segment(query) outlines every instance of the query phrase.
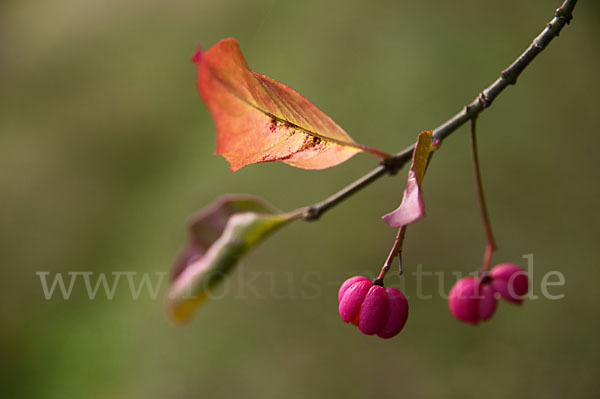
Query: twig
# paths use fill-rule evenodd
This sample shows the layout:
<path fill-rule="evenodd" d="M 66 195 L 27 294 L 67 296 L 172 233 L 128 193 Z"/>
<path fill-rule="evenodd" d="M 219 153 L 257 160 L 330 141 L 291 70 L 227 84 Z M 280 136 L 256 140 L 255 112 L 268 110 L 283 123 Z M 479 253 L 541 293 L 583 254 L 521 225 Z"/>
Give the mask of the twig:
<path fill-rule="evenodd" d="M 387 173 L 394 174 L 403 167 L 405 163 L 411 159 L 413 147 L 409 147 L 400 153 L 396 154 L 390 159 L 382 161 L 381 165 L 363 176 L 341 190 L 322 201 L 311 206 L 304 208 L 303 212 L 305 220 L 317 220 L 325 211 L 341 202 L 348 197 L 364 188 Z"/>
<path fill-rule="evenodd" d="M 474 100 L 455 115 L 434 130 L 433 140 L 439 143 L 468 121 L 478 116 L 485 108 L 489 107 L 498 95 L 507 87 L 516 83 L 518 77 L 534 58 L 559 34 L 563 27 L 572 20 L 572 12 L 578 0 L 565 0 L 556 11 L 555 16 L 529 46 L 509 67 L 502 71 L 500 77 L 478 95 Z M 389 159 L 385 160 L 376 168 L 330 197 L 316 204 L 303 208 L 303 219 L 308 220 L 316 220 L 326 211 L 362 189 L 386 174 L 394 174 L 404 166 L 410 159 L 415 145 L 413 144 Z"/>

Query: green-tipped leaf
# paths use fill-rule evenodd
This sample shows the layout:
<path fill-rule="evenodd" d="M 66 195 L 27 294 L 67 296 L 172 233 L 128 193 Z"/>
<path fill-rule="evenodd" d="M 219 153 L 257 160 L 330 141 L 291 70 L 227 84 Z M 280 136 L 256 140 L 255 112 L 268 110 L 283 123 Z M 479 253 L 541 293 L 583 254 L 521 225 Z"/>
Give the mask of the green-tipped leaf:
<path fill-rule="evenodd" d="M 186 322 L 193 312 L 228 275 L 242 256 L 254 247 L 272 232 L 298 216 L 298 214 L 288 214 L 280 212 L 267 203 L 256 197 L 248 196 L 226 196 L 191 219 L 187 248 L 183 252 L 175 266 L 169 294 L 169 313 L 176 322 Z"/>

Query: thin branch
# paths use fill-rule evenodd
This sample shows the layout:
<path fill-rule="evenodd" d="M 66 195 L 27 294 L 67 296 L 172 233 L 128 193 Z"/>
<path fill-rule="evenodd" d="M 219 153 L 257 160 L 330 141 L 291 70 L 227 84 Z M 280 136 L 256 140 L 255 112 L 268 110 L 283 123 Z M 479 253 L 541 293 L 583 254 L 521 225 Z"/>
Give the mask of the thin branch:
<path fill-rule="evenodd" d="M 485 108 L 489 107 L 498 95 L 507 87 L 516 83 L 517 79 L 521 73 L 540 52 L 559 34 L 563 27 L 572 20 L 572 12 L 578 0 L 565 0 L 557 10 L 554 18 L 549 22 L 541 33 L 536 37 L 528 48 L 507 68 L 503 70 L 499 78 L 494 81 L 491 85 L 479 93 L 477 97 L 454 116 L 435 129 L 433 137 L 434 141 L 439 143 L 469 120 L 478 116 Z M 404 166 L 410 159 L 415 145 L 413 144 L 389 159 L 385 160 L 376 168 L 330 197 L 316 204 L 303 208 L 304 220 L 316 220 L 326 211 L 350 196 L 386 174 L 394 174 Z"/>
<path fill-rule="evenodd" d="M 355 181 L 341 190 L 322 201 L 311 206 L 304 208 L 303 212 L 305 220 L 317 220 L 325 211 L 341 202 L 345 199 L 372 183 L 387 173 L 394 174 L 403 167 L 405 163 L 411 160 L 413 148 L 410 147 L 386 160 L 383 160 L 380 166 Z"/>
<path fill-rule="evenodd" d="M 483 261 L 483 270 L 486 272 L 489 268 L 491 257 L 493 253 L 497 248 L 491 227 L 491 224 L 483 190 L 479 161 L 477 145 L 477 136 L 476 125 L 477 117 L 471 118 L 471 138 L 473 162 L 476 188 L 483 223 L 487 240 L 486 250 L 485 251 Z"/>

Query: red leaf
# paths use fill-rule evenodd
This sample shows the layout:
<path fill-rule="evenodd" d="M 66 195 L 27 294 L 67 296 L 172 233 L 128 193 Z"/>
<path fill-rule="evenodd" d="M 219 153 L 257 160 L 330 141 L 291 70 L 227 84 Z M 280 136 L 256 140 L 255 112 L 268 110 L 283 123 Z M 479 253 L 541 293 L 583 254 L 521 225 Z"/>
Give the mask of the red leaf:
<path fill-rule="evenodd" d="M 228 160 L 233 171 L 252 163 L 274 161 L 282 161 L 291 165 L 307 169 L 321 169 L 331 167 L 347 160 L 358 152 L 366 151 L 387 159 L 388 154 L 356 143 L 349 135 L 330 118 L 301 95 L 287 86 L 268 77 L 251 71 L 244 58 L 236 40 L 231 38 L 223 40 L 204 53 L 199 49 L 192 59 L 198 66 L 198 86 L 202 96 L 213 116 L 217 130 L 217 154 L 221 154 Z"/>
<path fill-rule="evenodd" d="M 393 227 L 401 227 L 415 222 L 425 215 L 425 211 L 421 188 L 421 183 L 423 179 L 429 156 L 433 149 L 432 142 L 432 131 L 424 131 L 419 134 L 417 143 L 414 150 L 410 170 L 409 168 L 407 186 L 403 194 L 402 202 L 398 208 L 382 217 L 387 224 Z"/>

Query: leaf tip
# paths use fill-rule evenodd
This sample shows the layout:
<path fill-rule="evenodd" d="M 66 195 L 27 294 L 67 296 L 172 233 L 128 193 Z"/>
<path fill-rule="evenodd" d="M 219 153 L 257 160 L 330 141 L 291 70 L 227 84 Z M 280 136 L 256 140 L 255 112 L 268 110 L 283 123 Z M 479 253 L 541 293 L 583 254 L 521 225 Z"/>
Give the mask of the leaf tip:
<path fill-rule="evenodd" d="M 187 324 L 190 320 L 194 310 L 202 304 L 206 298 L 206 295 L 202 295 L 188 298 L 170 303 L 169 302 L 167 312 L 174 324 L 179 325 L 183 325 Z"/>
<path fill-rule="evenodd" d="M 419 205 L 417 210 L 413 210 L 413 214 L 409 214 L 406 210 L 401 207 L 381 217 L 383 221 L 391 227 L 396 228 L 402 227 L 416 222 L 421 219 L 425 216 L 425 212 L 424 205 L 422 199 L 419 199 Z"/>
<path fill-rule="evenodd" d="M 229 164 L 229 168 L 231 172 L 235 172 L 247 165 L 243 164 L 237 163 L 226 158 Z"/>
<path fill-rule="evenodd" d="M 203 53 L 202 46 L 203 45 L 198 45 L 197 49 L 192 58 L 192 62 L 196 64 L 198 64 L 201 62 Z"/>
<path fill-rule="evenodd" d="M 396 227 L 393 224 L 393 216 L 394 212 L 393 211 L 386 214 L 381 217 L 381 218 L 384 222 L 392 227 Z"/>

